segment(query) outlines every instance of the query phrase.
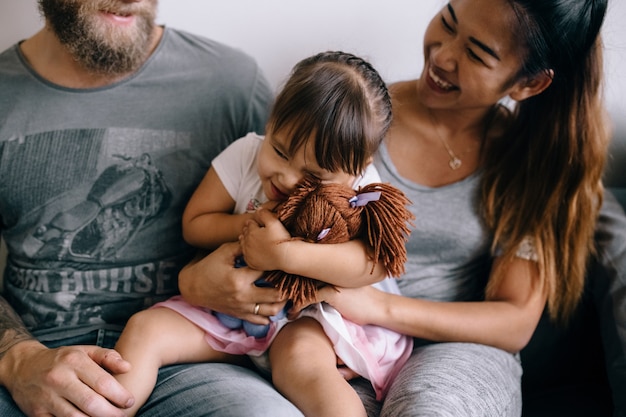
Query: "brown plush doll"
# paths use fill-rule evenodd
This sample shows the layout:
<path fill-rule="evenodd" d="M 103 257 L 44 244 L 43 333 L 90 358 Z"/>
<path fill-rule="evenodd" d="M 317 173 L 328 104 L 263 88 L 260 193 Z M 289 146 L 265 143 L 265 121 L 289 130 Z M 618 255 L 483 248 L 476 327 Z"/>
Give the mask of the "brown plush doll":
<path fill-rule="evenodd" d="M 404 264 L 406 260 L 406 251 L 405 244 L 410 232 L 409 227 L 410 222 L 414 217 L 407 207 L 410 202 L 400 190 L 388 184 L 382 183 L 374 183 L 361 187 L 358 191 L 344 185 L 329 183 L 323 183 L 313 178 L 305 178 L 287 200 L 277 207 L 278 217 L 294 239 L 323 244 L 340 243 L 359 238 L 369 246 L 371 256 L 374 263 L 382 262 L 390 277 L 398 277 L 404 273 Z M 262 279 L 272 284 L 288 299 L 296 303 L 314 300 L 317 289 L 329 284 L 313 279 L 276 270 L 266 272 Z"/>

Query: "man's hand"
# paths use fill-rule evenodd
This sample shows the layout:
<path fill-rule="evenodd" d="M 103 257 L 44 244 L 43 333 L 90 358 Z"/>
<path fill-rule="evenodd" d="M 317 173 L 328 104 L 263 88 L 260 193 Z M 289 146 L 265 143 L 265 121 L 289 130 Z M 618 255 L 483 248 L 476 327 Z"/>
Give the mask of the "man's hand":
<path fill-rule="evenodd" d="M 187 302 L 258 324 L 269 324 L 268 317 L 278 314 L 287 302 L 281 299 L 279 293 L 276 289 L 267 287 L 258 287 L 253 283 L 261 276 L 262 272 L 246 267 L 235 268 L 235 259 L 243 254 L 238 242 L 225 243 L 214 251 L 203 257 L 199 257 L 183 268 L 179 275 L 179 285 L 181 293 Z"/>
<path fill-rule="evenodd" d="M 25 414 L 32 417 L 36 416 L 75 417 L 79 416 L 100 417 L 125 417 L 123 409 L 131 406 L 134 402 L 132 395 L 116 381 L 111 374 L 126 373 L 130 368 L 130 364 L 122 359 L 116 351 L 95 346 L 71 346 L 49 349 L 38 342 L 30 340 L 16 344 L 7 351 L 0 362 L 0 382 L 8 389 L 16 403 Z"/>

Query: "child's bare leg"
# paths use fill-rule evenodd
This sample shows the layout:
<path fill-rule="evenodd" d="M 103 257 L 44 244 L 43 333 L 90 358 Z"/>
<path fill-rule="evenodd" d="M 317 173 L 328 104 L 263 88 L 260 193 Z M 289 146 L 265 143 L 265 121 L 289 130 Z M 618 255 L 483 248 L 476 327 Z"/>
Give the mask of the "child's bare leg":
<path fill-rule="evenodd" d="M 124 359 L 129 361 L 133 367 L 128 373 L 115 375 L 116 379 L 135 396 L 134 406 L 126 411 L 128 416 L 134 416 L 150 395 L 156 382 L 159 368 L 166 365 L 181 363 L 217 361 L 224 362 L 236 362 L 238 357 L 213 350 L 207 343 L 205 339 L 205 332 L 180 314 L 167 308 L 154 308 L 139 312 L 131 317 L 120 337 L 115 347 Z"/>
<path fill-rule="evenodd" d="M 336 368 L 337 361 L 333 346 L 318 322 L 308 317 L 304 317 L 286 325 L 279 333 L 270 348 L 270 359 L 273 382 L 277 389 L 298 407 L 307 417 L 338 416 L 353 416 L 366 417 L 366 411 L 358 395 Z"/>

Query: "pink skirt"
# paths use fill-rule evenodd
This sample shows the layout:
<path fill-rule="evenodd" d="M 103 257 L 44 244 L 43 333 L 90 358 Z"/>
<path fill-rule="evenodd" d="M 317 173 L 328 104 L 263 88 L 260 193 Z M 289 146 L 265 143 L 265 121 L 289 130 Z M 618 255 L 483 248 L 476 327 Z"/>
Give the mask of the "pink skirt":
<path fill-rule="evenodd" d="M 344 362 L 347 367 L 371 382 L 378 400 L 383 399 L 391 383 L 411 354 L 413 346 L 412 338 L 378 326 L 360 326 L 344 318 L 332 307 L 324 302 L 307 307 L 301 312 L 300 317 L 307 316 L 316 319 L 322 326 L 326 334 L 333 344 L 336 355 Z M 190 305 L 178 295 L 164 302 L 158 303 L 153 307 L 164 307 L 172 309 L 188 319 L 206 332 L 206 341 L 215 350 L 232 354 L 247 354 L 253 358 L 263 356 L 280 330 L 288 322 L 286 318 L 272 323 L 266 337 L 258 338 L 247 335 L 243 329 L 232 330 L 225 326 L 207 309 Z M 396 283 L 389 279 L 373 285 L 388 292 L 399 293 Z"/>

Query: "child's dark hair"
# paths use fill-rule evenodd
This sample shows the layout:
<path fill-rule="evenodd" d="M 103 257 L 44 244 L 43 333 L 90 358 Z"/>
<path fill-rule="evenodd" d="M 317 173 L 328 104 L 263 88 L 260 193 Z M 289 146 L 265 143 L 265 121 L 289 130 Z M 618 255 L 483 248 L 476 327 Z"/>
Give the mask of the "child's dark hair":
<path fill-rule="evenodd" d="M 315 158 L 320 167 L 331 172 L 343 171 L 352 175 L 359 175 L 370 158 L 379 146 L 389 127 L 392 118 L 390 97 L 386 85 L 379 74 L 370 63 L 352 54 L 338 51 L 322 52 L 297 63 L 290 77 L 277 97 L 271 112 L 267 129 L 268 133 L 284 131 L 290 136 L 289 154 L 294 154 L 313 134 Z"/>

